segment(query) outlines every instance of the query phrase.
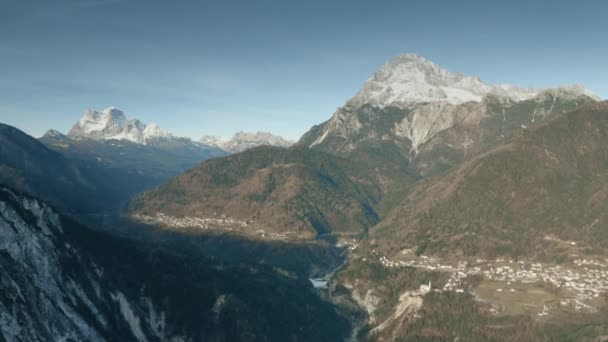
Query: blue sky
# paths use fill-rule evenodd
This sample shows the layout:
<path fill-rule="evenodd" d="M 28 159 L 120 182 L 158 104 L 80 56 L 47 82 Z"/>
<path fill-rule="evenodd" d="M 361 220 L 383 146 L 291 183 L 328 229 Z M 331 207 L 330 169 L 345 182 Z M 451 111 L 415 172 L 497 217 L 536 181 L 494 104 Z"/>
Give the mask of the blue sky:
<path fill-rule="evenodd" d="M 608 97 L 608 24 L 608 2 L 602 1 L 418 1 L 248 1 L 58 0 L 52 1 L 0 0 L 0 122 L 14 125 L 37 137 L 50 128 L 66 132 L 86 108 L 102 109 L 111 105 L 123 109 L 127 116 L 158 124 L 176 134 L 196 138 L 206 134 L 228 136 L 239 130 L 253 131 L 264 130 L 296 139 L 313 125 L 325 120 L 361 87 L 362 83 L 385 61 L 400 53 L 411 52 L 420 54 L 449 70 L 477 75 L 485 82 L 540 87 L 577 83 L 582 84 L 604 98 Z"/>

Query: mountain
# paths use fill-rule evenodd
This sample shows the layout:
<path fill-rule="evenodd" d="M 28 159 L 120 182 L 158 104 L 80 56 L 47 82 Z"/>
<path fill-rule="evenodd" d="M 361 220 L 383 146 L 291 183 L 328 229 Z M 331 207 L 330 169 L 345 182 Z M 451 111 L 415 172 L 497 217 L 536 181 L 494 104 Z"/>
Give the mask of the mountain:
<path fill-rule="evenodd" d="M 61 154 L 49 149 L 36 139 L 11 126 L 0 124 L 0 183 L 37 195 L 52 202 L 56 205 L 71 211 L 89 211 L 99 207 L 113 206 L 119 196 L 117 193 L 123 184 L 99 170 L 87 168 L 80 164 L 70 160 Z M 58 139 L 62 139 L 60 135 L 57 135 Z"/>
<path fill-rule="evenodd" d="M 314 238 L 329 233 L 363 234 L 404 199 L 418 182 L 447 172 L 451 169 L 519 133 L 541 124 L 547 118 L 558 116 L 582 104 L 595 102 L 597 98 L 581 87 L 568 87 L 541 90 L 525 89 L 504 85 L 496 86 L 484 84 L 478 78 L 454 75 L 419 56 L 404 55 L 383 66 L 355 97 L 337 111 L 329 121 L 313 128 L 299 140 L 295 149 L 254 149 L 220 160 L 210 161 L 175 178 L 159 188 L 144 194 L 132 202 L 130 208 L 131 216 L 140 221 L 179 228 L 185 226 L 211 227 L 209 222 L 227 217 L 232 219 L 232 229 L 246 235 L 290 233 L 293 238 Z M 469 94 L 465 101 L 449 97 L 422 97 L 411 89 L 435 87 L 448 94 Z M 389 99 L 376 90 L 384 87 L 399 96 Z M 205 137 L 203 142 L 217 145 L 218 137 Z"/>
<path fill-rule="evenodd" d="M 337 273 L 330 286 L 335 301 L 353 302 L 366 312 L 364 334 L 368 340 L 423 341 L 427 340 L 516 341 L 597 341 L 606 336 L 608 307 L 606 267 L 608 240 L 607 191 L 608 183 L 608 102 L 594 102 L 546 119 L 532 128 L 524 129 L 443 173 L 419 180 L 381 220 L 351 251 L 346 266 Z"/>
<path fill-rule="evenodd" d="M 68 136 L 51 130 L 41 139 L 51 150 L 17 133 L 5 134 L 7 143 L 0 144 L 4 165 L 0 171 L 4 181 L 60 201 L 63 189 L 77 193 L 68 205 L 91 200 L 98 186 L 121 197 L 144 177 L 155 177 L 146 185 L 166 183 L 138 195 L 128 203 L 128 234 L 142 234 L 137 228 L 153 231 L 146 246 L 90 232 L 61 219 L 61 230 L 56 221 L 36 214 L 45 204 L 9 190 L 0 190 L 0 217 L 6 222 L 0 241 L 0 267 L 11 277 L 0 281 L 0 323 L 4 332 L 44 332 L 37 339 L 58 339 L 63 327 L 78 321 L 73 339 L 88 339 L 92 331 L 107 339 L 168 339 L 182 335 L 207 340 L 344 340 L 347 324 L 338 312 L 356 313 L 353 335 L 368 340 L 441 340 L 518 341 L 597 340 L 606 335 L 608 311 L 606 249 L 608 245 L 608 104 L 579 85 L 538 90 L 483 83 L 479 78 L 453 74 L 419 56 L 403 54 L 385 65 L 325 123 L 315 126 L 292 147 L 260 146 L 248 148 L 252 143 L 270 144 L 271 138 L 236 134 L 227 150 L 239 153 L 190 165 L 192 153 L 227 143 L 216 137 L 205 137 L 198 143 L 157 132 L 144 134 L 149 126 L 110 110 L 86 116 Z M 314 295 L 306 278 L 322 276 L 330 281 L 320 293 L 335 305 L 334 309 Z M 52 328 L 35 325 L 45 319 L 39 312 L 51 312 Z M 340 265 L 339 250 L 347 251 L 347 261 L 327 276 L 326 269 Z M 45 251 L 33 256 L 14 251 L 31 250 L 29 243 Z M 62 311 L 36 310 L 48 302 Z M 69 261 L 68 266 L 56 263 L 54 253 Z M 77 278 L 80 290 L 69 281 Z M 330 250 L 335 244 L 348 248 Z M 35 292 L 42 297 L 20 295 Z"/>
<path fill-rule="evenodd" d="M 40 139 L 48 145 L 62 147 L 68 137 L 71 141 L 70 146 L 85 145 L 95 145 L 90 141 L 99 142 L 99 146 L 121 146 L 131 146 L 140 145 L 151 147 L 147 154 L 162 153 L 169 153 L 184 158 L 189 167 L 200 161 L 214 157 L 227 155 L 224 151 L 216 147 L 194 141 L 189 138 L 175 136 L 154 123 L 146 124 L 136 119 L 128 120 L 121 110 L 111 107 L 101 111 L 87 110 L 79 121 L 75 123 L 66 136 L 54 130 L 49 131 Z M 181 161 L 170 161 L 171 163 L 182 165 Z M 135 147 L 145 152 L 147 148 Z M 131 155 L 130 158 L 137 158 L 137 155 Z M 128 154 L 120 150 L 120 154 Z"/>
<path fill-rule="evenodd" d="M 397 162 L 412 168 L 423 176 L 440 173 L 520 131 L 538 124 L 548 117 L 563 113 L 579 105 L 599 100 L 599 98 L 580 86 L 563 87 L 551 89 L 524 89 L 509 85 L 491 85 L 484 83 L 476 77 L 468 77 L 461 74 L 454 74 L 419 56 L 408 54 L 399 56 L 382 66 L 354 97 L 349 100 L 326 122 L 315 126 L 298 141 L 300 145 L 350 158 L 374 158 L 384 163 Z M 387 150 L 398 151 L 398 160 L 393 153 L 386 155 Z"/>
<path fill-rule="evenodd" d="M 102 112 L 88 111 L 74 126 L 67 136 L 55 130 L 50 130 L 39 139 L 46 147 L 58 153 L 71 163 L 77 166 L 82 173 L 89 175 L 89 183 L 97 189 L 96 196 L 90 197 L 91 201 L 112 193 L 114 199 L 105 203 L 98 203 L 99 207 L 92 206 L 87 213 L 116 212 L 125 206 L 133 195 L 159 185 L 176 175 L 208 159 L 228 155 L 223 150 L 184 138 L 171 135 L 154 124 L 146 125 L 137 120 L 127 121 L 123 113 L 117 109 L 109 108 Z M 56 199 L 39 194 L 44 198 L 64 208 Z M 76 208 L 68 208 L 71 213 Z M 111 185 L 98 186 L 107 183 Z"/>
<path fill-rule="evenodd" d="M 145 144 L 151 143 L 157 140 L 169 139 L 174 138 L 172 134 L 153 123 L 148 125 L 136 119 L 128 120 L 122 111 L 113 107 L 109 107 L 102 111 L 90 110 L 85 111 L 82 117 L 72 128 L 68 133 L 68 137 L 75 139 L 81 139 L 85 138 L 97 140 L 105 139 L 128 140 L 136 143 Z"/>
<path fill-rule="evenodd" d="M 38 196 L 67 212 L 73 214 L 90 214 L 115 213 L 122 209 L 135 194 L 158 185 L 185 170 L 198 164 L 202 161 L 212 157 L 226 155 L 223 151 L 215 149 L 202 149 L 195 145 L 164 146 L 160 145 L 153 146 L 138 144 L 125 140 L 92 140 L 88 139 L 74 140 L 57 131 L 51 130 L 38 140 L 11 126 L 0 124 L 0 183 Z"/>
<path fill-rule="evenodd" d="M 530 257 L 548 261 L 570 259 L 578 256 L 604 255 L 608 242 L 607 190 L 608 178 L 608 102 L 602 102 L 582 106 L 566 114 L 547 120 L 537 127 L 525 130 L 515 137 L 463 163 L 445 176 L 422 183 L 373 230 L 370 238 L 375 239 L 379 249 L 388 254 L 414 247 L 420 253 L 442 255 Z"/>
<path fill-rule="evenodd" d="M 365 104 L 381 107 L 403 104 L 417 103 L 446 102 L 452 104 L 460 104 L 468 102 L 480 102 L 483 97 L 489 94 L 501 95 L 516 101 L 527 99 L 535 96 L 539 91 L 532 89 L 525 89 L 510 85 L 490 85 L 483 82 L 477 77 L 469 77 L 459 73 L 453 74 L 421 56 L 413 54 L 403 54 L 386 63 L 373 75 L 347 104 L 354 107 L 360 107 Z"/>
<path fill-rule="evenodd" d="M 206 136 L 201 137 L 199 141 L 200 143 L 221 148 L 220 145 L 225 141 L 222 137 L 218 136 L 204 135 Z"/>
<path fill-rule="evenodd" d="M 106 168 L 130 174 L 134 177 L 144 177 L 150 180 L 149 187 L 153 187 L 185 170 L 194 166 L 207 159 L 224 156 L 228 154 L 217 148 L 199 144 L 189 139 L 181 138 L 175 138 L 164 140 L 157 140 L 152 144 L 142 144 L 128 140 L 115 140 L 73 139 L 54 130 L 50 130 L 39 140 L 49 148 L 58 152 L 70 159 L 92 164 L 100 168 Z"/>
<path fill-rule="evenodd" d="M 268 132 L 259 132 L 255 133 L 243 132 L 242 131 L 234 134 L 230 140 L 224 140 L 220 137 L 216 136 L 204 136 L 199 140 L 201 143 L 220 148 L 225 151 L 232 153 L 238 153 L 257 146 L 270 146 L 287 147 L 291 146 L 294 142 L 272 134 Z"/>
<path fill-rule="evenodd" d="M 0 324 L 0 339 L 4 341 L 311 341 L 343 341 L 350 333 L 350 323 L 319 297 L 307 279 L 259 265 L 225 264 L 155 248 L 137 242 L 121 239 L 88 229 L 64 217 L 42 201 L 2 187 L 0 191 Z"/>
<path fill-rule="evenodd" d="M 196 227 L 200 229 L 223 228 L 237 231 L 245 235 L 295 239 L 315 237 L 330 233 L 360 234 L 379 219 L 373 208 L 377 191 L 374 185 L 364 179 L 362 170 L 347 160 L 305 148 L 284 148 L 261 146 L 224 158 L 210 160 L 178 176 L 156 189 L 146 192 L 131 202 L 130 211 L 132 218 L 146 222 L 159 223 L 173 228 L 186 227 Z"/>

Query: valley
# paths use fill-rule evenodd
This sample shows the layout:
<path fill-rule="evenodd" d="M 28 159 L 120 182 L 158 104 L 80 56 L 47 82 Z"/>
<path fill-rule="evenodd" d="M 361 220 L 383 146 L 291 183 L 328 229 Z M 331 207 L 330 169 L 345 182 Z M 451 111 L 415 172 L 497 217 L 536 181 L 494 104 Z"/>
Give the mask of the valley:
<path fill-rule="evenodd" d="M 0 331 L 3 340 L 83 340 L 184 341 L 215 340 L 223 341 L 244 340 L 342 340 L 350 333 L 350 323 L 329 304 L 321 300 L 306 277 L 295 271 L 288 272 L 273 265 L 266 265 L 245 259 L 235 263 L 225 258 L 220 261 L 194 253 L 182 243 L 179 250 L 161 245 L 121 238 L 91 230 L 58 213 L 43 201 L 0 187 L 0 313 Z M 242 257 L 237 251 L 241 246 L 227 253 L 234 258 Z"/>
<path fill-rule="evenodd" d="M 291 244 L 327 238 L 348 253 L 346 264 L 329 277 L 311 277 L 323 297 L 350 314 L 360 340 L 405 340 L 431 336 L 486 340 L 509 333 L 512 340 L 559 340 L 580 329 L 586 337 L 585 322 L 591 322 L 592 331 L 607 331 L 602 316 L 608 309 L 608 264 L 601 246 L 605 246 L 602 213 L 606 171 L 604 142 L 608 115 L 605 103 L 596 102 L 596 97 L 578 86 L 524 92 L 523 97 L 489 90 L 478 102 L 419 99 L 387 102 L 382 105 L 350 101 L 327 122 L 313 128 L 293 147 L 287 150 L 257 148 L 230 158 L 205 164 L 157 190 L 145 194 L 131 203 L 131 219 L 171 229 L 235 235 L 258 241 L 280 241 Z M 405 64 L 406 74 L 437 68 L 428 61 L 405 56 L 392 62 L 379 73 L 398 73 Z M 356 206 L 361 206 L 368 220 L 362 221 Z M 522 332 L 513 333 L 529 317 Z M 350 215 L 335 221 L 335 213 Z M 573 315 L 578 318 L 569 321 L 564 318 Z"/>
<path fill-rule="evenodd" d="M 7 295 L 0 296 L 0 325 L 7 340 L 74 339 L 111 340 L 324 341 L 518 341 L 591 340 L 608 334 L 608 230 L 608 104 L 580 85 L 541 89 L 483 83 L 478 77 L 454 74 L 418 55 L 404 54 L 382 65 L 357 93 L 324 122 L 311 128 L 295 143 L 267 132 L 237 133 L 229 140 L 207 135 L 199 140 L 176 136 L 157 125 L 126 117 L 117 107 L 86 111 L 66 135 L 52 129 L 38 140 L 9 125 L 0 125 L 0 267 L 11 279 L 0 282 Z M 58 319 L 40 316 L 35 308 L 53 302 L 47 311 Z M 22 295 L 41 290 L 41 298 Z"/>

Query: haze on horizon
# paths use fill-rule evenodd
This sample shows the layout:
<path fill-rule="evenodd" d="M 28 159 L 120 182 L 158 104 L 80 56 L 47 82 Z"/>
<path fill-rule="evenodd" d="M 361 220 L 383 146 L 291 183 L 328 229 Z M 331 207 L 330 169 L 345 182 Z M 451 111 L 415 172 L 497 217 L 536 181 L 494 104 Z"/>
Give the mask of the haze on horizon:
<path fill-rule="evenodd" d="M 468 1 L 457 4 L 448 0 L 406 4 L 401 1 L 360 1 L 258 2 L 234 1 L 210 2 L 186 1 L 168 4 L 160 1 L 97 0 L 24 1 L 4 1 L 0 15 L 0 121 L 17 127 L 37 137 L 52 127 L 66 133 L 87 108 L 119 107 L 130 117 L 156 123 L 177 135 L 197 138 L 206 134 L 228 136 L 237 131 L 269 131 L 295 140 L 313 125 L 328 119 L 335 109 L 351 97 L 382 63 L 401 53 L 416 53 L 451 71 L 478 76 L 487 83 L 509 83 L 525 87 L 546 87 L 579 83 L 603 98 L 608 97 L 607 70 L 608 47 L 603 43 L 608 30 L 604 15 L 608 4 L 601 1 L 583 1 L 576 4 L 563 1 L 513 1 L 503 4 Z"/>

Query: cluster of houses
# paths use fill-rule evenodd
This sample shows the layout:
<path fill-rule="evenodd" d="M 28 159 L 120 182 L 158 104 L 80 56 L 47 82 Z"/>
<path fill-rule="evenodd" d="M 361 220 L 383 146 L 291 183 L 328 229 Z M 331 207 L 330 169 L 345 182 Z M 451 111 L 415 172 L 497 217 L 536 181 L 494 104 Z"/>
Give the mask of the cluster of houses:
<path fill-rule="evenodd" d="M 264 230 L 256 230 L 256 235 L 261 238 L 265 238 L 273 240 L 286 240 L 290 238 L 294 238 L 295 233 L 293 232 L 286 232 L 276 233 L 272 232 L 268 233 Z"/>
<path fill-rule="evenodd" d="M 489 267 L 484 269 L 481 274 L 488 279 L 509 282 L 533 283 L 541 281 L 552 285 L 559 289 L 563 289 L 570 290 L 574 295 L 574 299 L 581 301 L 599 298 L 601 294 L 608 291 L 608 265 L 602 264 L 596 261 L 585 266 L 579 263 L 575 263 L 576 268 L 569 268 L 558 265 L 549 265 L 538 263 L 528 263 L 520 261 L 512 265 L 488 265 Z"/>
<path fill-rule="evenodd" d="M 154 216 L 136 214 L 132 216 L 136 221 L 148 224 L 162 225 L 165 226 L 179 229 L 194 228 L 206 230 L 224 230 L 228 231 L 239 230 L 248 226 L 248 222 L 225 217 L 215 218 L 183 217 L 176 217 L 167 215 L 163 213 L 158 213 Z"/>
<path fill-rule="evenodd" d="M 459 262 L 456 267 L 449 265 L 441 265 L 434 257 L 420 256 L 419 258 L 406 261 L 390 261 L 386 256 L 380 256 L 379 261 L 383 266 L 391 268 L 394 267 L 416 267 L 423 268 L 428 270 L 450 272 L 450 278 L 443 288 L 444 291 L 453 291 L 461 293 L 464 292 L 464 281 L 467 276 L 466 269 L 467 271 L 467 262 Z M 421 289 L 422 291 L 422 284 Z"/>
<path fill-rule="evenodd" d="M 359 245 L 356 239 L 353 239 L 349 241 L 341 241 L 336 243 L 336 247 L 340 248 L 343 247 L 347 247 L 348 250 L 351 251 L 351 252 L 356 250 L 359 246 Z"/>
<path fill-rule="evenodd" d="M 357 250 L 358 247 L 359 249 L 359 244 L 356 239 L 353 239 L 349 240 L 343 240 L 336 242 L 336 247 L 340 248 L 345 247 L 351 252 Z"/>
<path fill-rule="evenodd" d="M 239 220 L 222 215 L 218 218 L 184 217 L 178 217 L 167 215 L 163 213 L 158 213 L 154 216 L 136 214 L 132 216 L 134 220 L 145 224 L 158 225 L 182 230 L 189 229 L 195 229 L 215 231 L 237 232 L 241 234 L 249 234 L 261 238 L 273 240 L 288 240 L 297 238 L 296 233 L 291 231 L 285 232 L 267 232 L 261 229 L 254 231 L 251 228 L 248 230 L 244 228 L 251 227 L 252 222 Z"/>
<path fill-rule="evenodd" d="M 468 276 L 467 271 L 467 267 L 468 263 L 466 261 L 462 261 L 458 263 L 456 268 L 451 271 L 450 277 L 446 283 L 443 288 L 444 291 L 454 291 L 458 293 L 464 292 L 465 280 Z"/>
<path fill-rule="evenodd" d="M 608 293 L 608 259 L 605 264 L 597 260 L 575 260 L 572 267 L 544 264 L 536 262 L 518 261 L 501 259 L 491 260 L 478 259 L 471 262 L 459 261 L 456 266 L 447 264 L 441 264 L 436 258 L 424 256 L 415 257 L 411 256 L 403 260 L 393 261 L 384 256 L 380 256 L 379 261 L 382 265 L 389 268 L 396 267 L 418 267 L 433 271 L 450 272 L 450 278 L 444 286 L 443 291 L 465 292 L 466 284 L 466 278 L 470 275 L 480 275 L 489 280 L 504 282 L 505 288 L 498 288 L 496 292 L 516 292 L 512 284 L 516 282 L 521 283 L 531 283 L 542 282 L 550 284 L 559 289 L 564 289 L 573 295 L 569 298 L 562 301 L 561 306 L 570 306 L 579 311 L 592 311 L 593 307 L 585 303 L 598 298 L 604 293 Z M 543 316 L 548 314 L 548 308 L 540 312 Z M 404 255 L 410 254 L 409 251 L 403 251 Z M 396 259 L 403 259 L 398 256 Z"/>

